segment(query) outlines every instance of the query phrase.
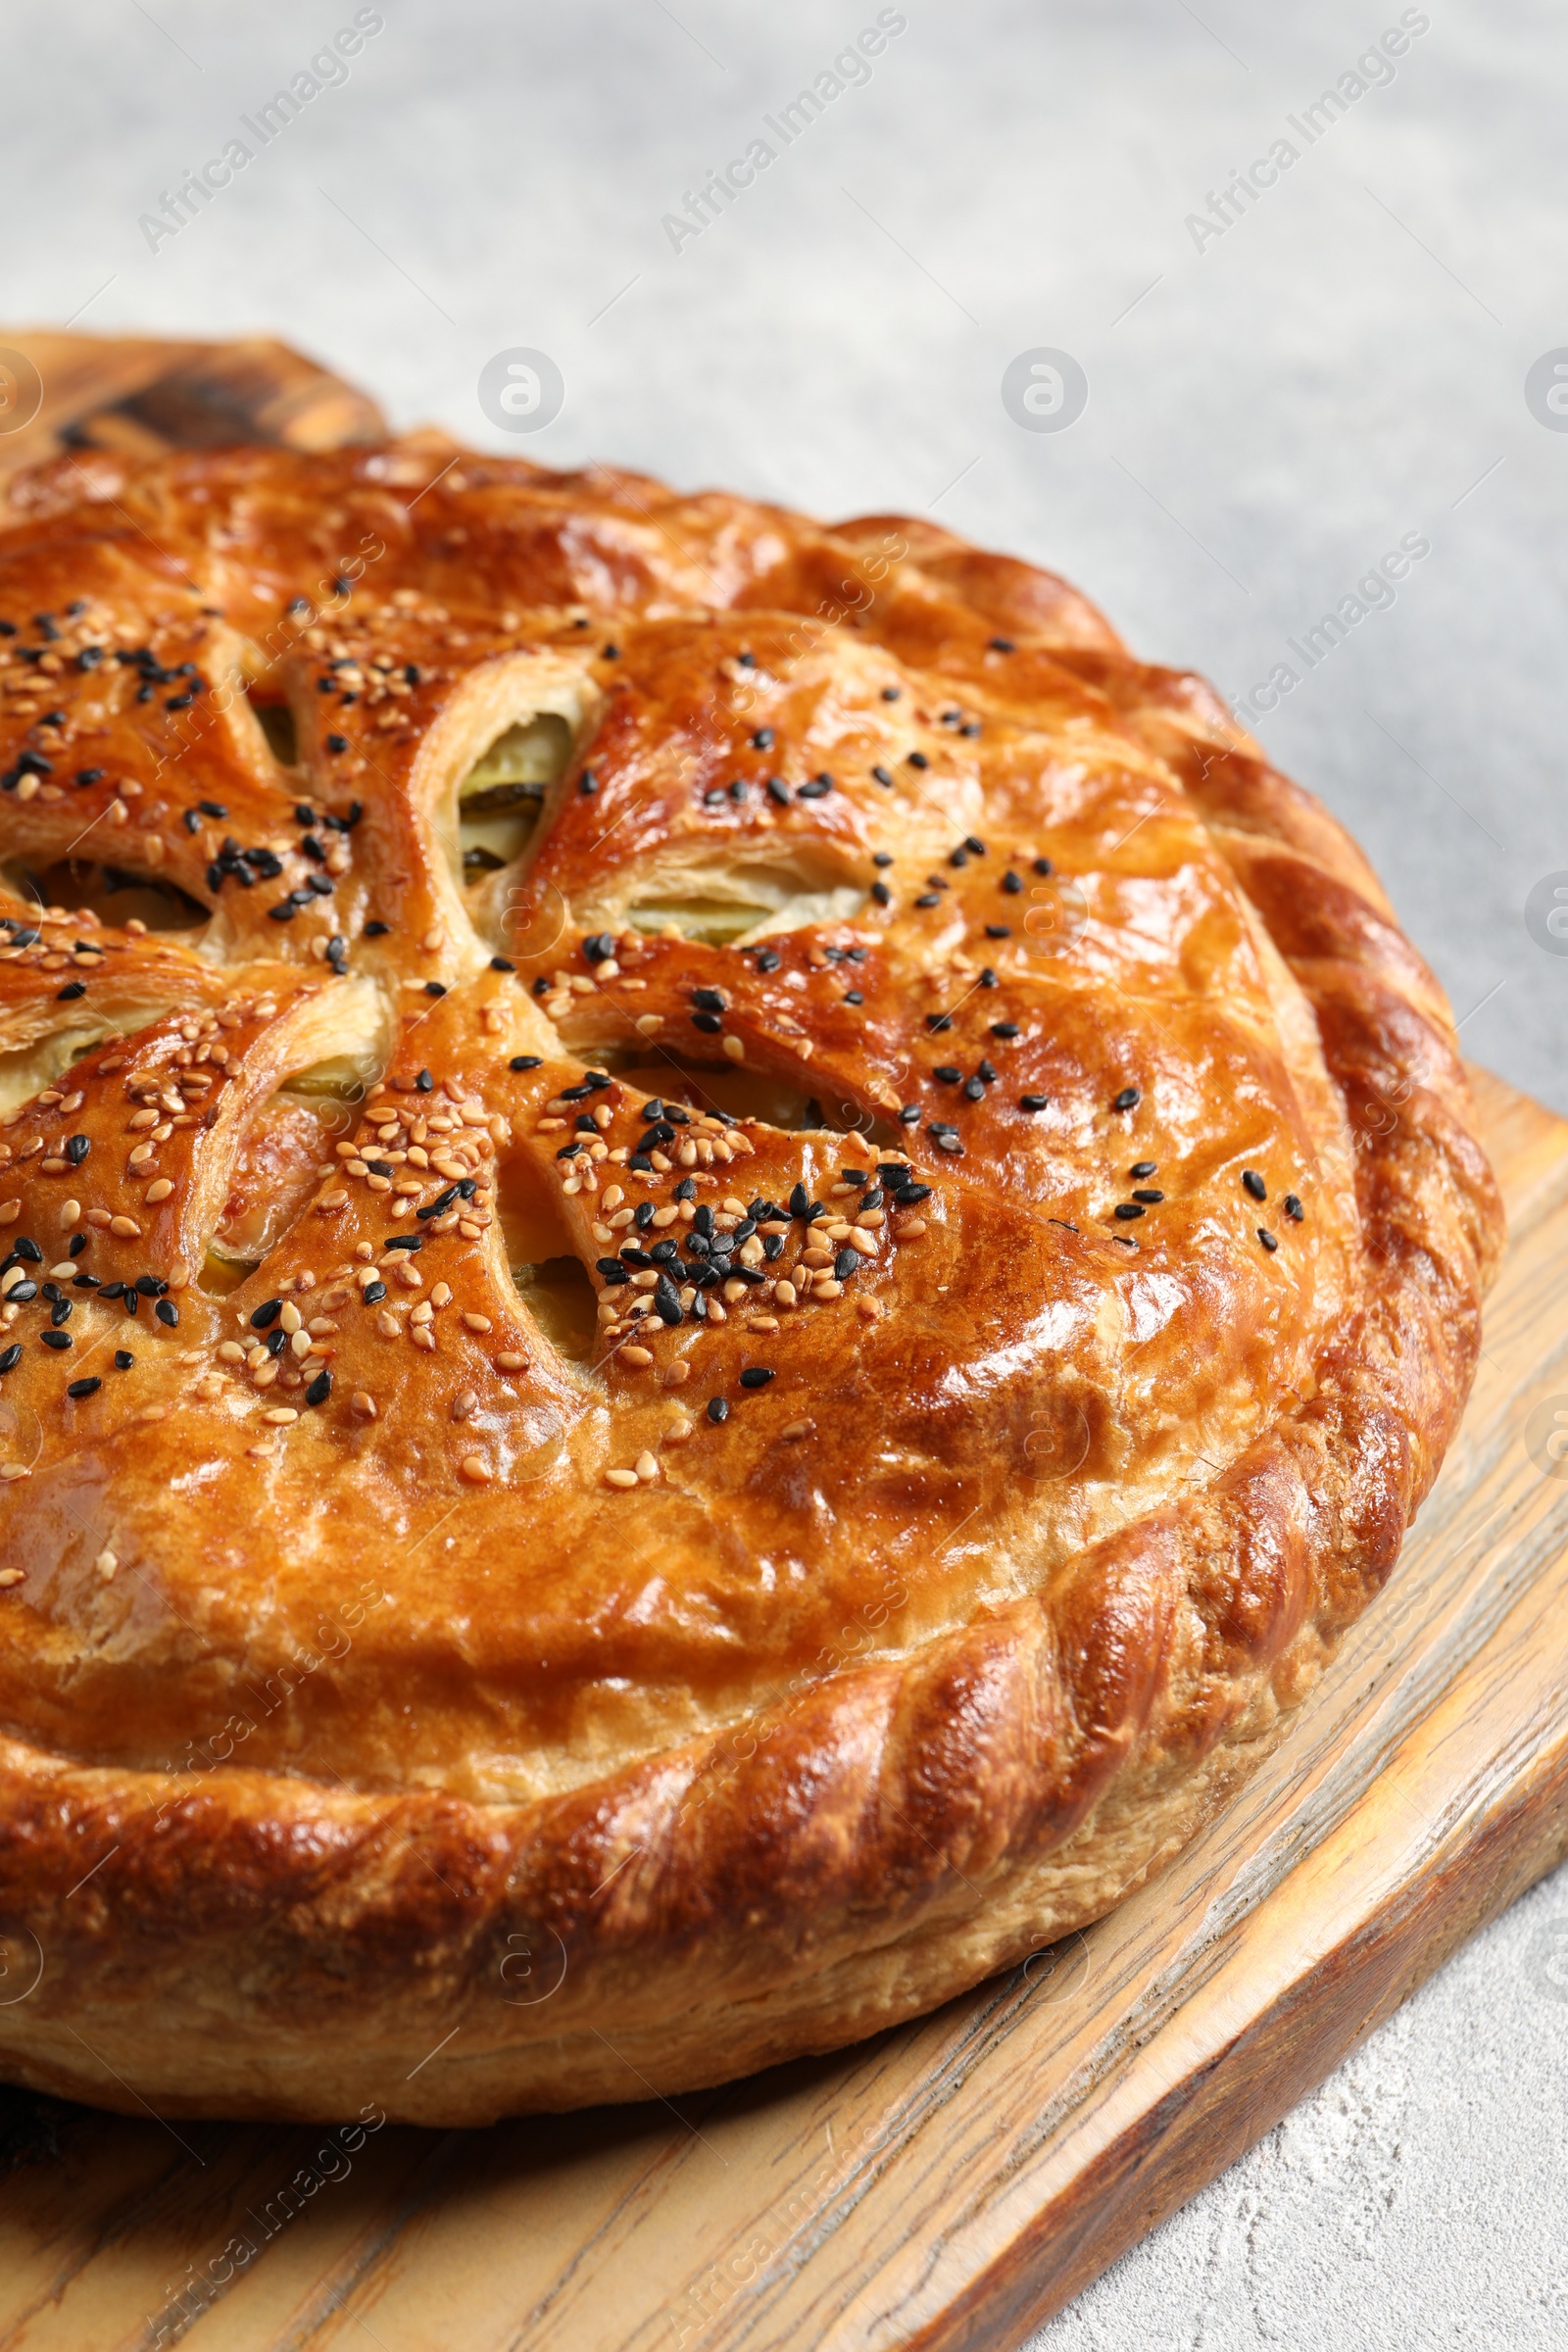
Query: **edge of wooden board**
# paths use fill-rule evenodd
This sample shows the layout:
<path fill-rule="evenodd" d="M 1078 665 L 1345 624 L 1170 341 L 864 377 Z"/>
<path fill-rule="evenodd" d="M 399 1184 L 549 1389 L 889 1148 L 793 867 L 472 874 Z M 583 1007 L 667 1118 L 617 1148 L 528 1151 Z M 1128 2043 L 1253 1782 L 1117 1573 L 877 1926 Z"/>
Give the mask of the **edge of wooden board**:
<path fill-rule="evenodd" d="M 0 362 L 9 377 L 19 374 L 4 355 L 17 354 L 36 371 L 38 407 L 25 421 L 0 434 L 0 478 L 72 449 L 109 449 L 136 456 L 252 441 L 311 452 L 380 438 L 387 429 L 379 408 L 368 395 L 288 345 L 265 336 L 213 341 L 86 335 L 48 329 L 0 327 Z"/>

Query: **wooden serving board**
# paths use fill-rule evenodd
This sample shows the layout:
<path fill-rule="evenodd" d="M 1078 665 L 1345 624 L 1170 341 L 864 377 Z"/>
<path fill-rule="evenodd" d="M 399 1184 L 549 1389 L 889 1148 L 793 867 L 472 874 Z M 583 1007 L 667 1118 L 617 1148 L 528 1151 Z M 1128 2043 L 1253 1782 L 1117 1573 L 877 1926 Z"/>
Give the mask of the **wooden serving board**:
<path fill-rule="evenodd" d="M 207 447 L 256 440 L 305 451 L 380 438 L 387 427 L 370 398 L 281 343 L 262 338 L 215 343 L 94 336 L 0 327 L 0 477 L 72 448 L 106 448 L 133 455 L 155 454 L 173 447 Z"/>
<path fill-rule="evenodd" d="M 17 2160 L 0 2185 L 0 2352 L 124 2352 L 182 2336 L 202 2352 L 940 2352 L 1011 2346 L 1261 2135 L 1464 1940 L 1568 1851 L 1568 1473 L 1544 1448 L 1557 1402 L 1568 1428 L 1568 1124 L 1478 1071 L 1482 1122 L 1510 1210 L 1511 1244 L 1487 1314 L 1485 1354 L 1466 1424 L 1395 1574 L 1273 1755 L 1207 1834 L 1117 1913 L 931 2017 L 830 2059 L 796 2064 L 710 2094 L 465 2132 L 177 2124 L 122 2119 L 0 2092 L 0 2147 Z"/>

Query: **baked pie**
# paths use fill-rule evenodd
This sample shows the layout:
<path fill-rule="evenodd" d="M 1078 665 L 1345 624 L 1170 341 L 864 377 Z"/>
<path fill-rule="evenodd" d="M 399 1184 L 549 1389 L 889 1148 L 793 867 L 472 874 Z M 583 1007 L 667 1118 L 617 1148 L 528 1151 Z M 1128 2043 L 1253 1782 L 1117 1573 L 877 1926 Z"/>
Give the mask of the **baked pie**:
<path fill-rule="evenodd" d="M 448 2125 L 705 2085 L 909 2018 L 1105 1911 L 1191 1838 L 1271 1742 L 1388 1572 L 1460 1419 L 1501 1224 L 1444 999 L 1354 846 L 1189 676 L 1143 664 L 1060 579 L 901 516 L 835 524 L 607 469 L 558 474 L 421 438 L 311 457 L 249 448 L 142 461 L 82 452 L 17 483 L 0 540 L 0 2072 L 38 2088 L 159 2114 L 391 2115 Z"/>

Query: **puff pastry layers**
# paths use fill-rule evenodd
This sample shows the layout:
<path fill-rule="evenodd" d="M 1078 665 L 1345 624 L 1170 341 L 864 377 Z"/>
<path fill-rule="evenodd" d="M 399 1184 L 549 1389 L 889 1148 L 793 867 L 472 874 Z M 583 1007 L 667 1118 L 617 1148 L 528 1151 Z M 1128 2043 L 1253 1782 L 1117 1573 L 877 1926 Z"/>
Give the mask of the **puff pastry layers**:
<path fill-rule="evenodd" d="M 162 2113 L 335 2116 L 374 2098 L 393 2116 L 449 2125 L 709 2083 L 907 2018 L 1104 1911 L 1190 1838 L 1265 1747 L 1388 1572 L 1462 1412 L 1501 1223 L 1442 997 L 1354 846 L 1192 678 L 1142 664 L 1060 580 L 898 516 L 836 525 L 603 469 L 561 476 L 418 438 L 367 451 L 64 461 L 20 484 L 0 543 L 0 1924 L 16 1997 L 0 2006 L 0 2072 L 41 2088 Z"/>

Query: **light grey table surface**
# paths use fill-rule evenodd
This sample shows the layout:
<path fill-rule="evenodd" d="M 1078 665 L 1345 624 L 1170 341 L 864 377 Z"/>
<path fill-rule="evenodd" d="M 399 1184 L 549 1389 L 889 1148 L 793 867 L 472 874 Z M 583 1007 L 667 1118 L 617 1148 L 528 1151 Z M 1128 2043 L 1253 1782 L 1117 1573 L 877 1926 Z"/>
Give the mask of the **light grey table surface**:
<path fill-rule="evenodd" d="M 1563 509 L 1568 416 L 1524 390 L 1532 364 L 1568 343 L 1562 193 L 1568 16 L 1545 0 L 1278 4 L 1278 0 L 1107 0 L 1098 5 L 799 0 L 783 10 L 727 0 L 277 0 L 240 12 L 198 0 L 10 0 L 0 110 L 10 227 L 0 318 L 95 329 L 283 334 L 378 392 L 398 424 L 421 420 L 556 465 L 598 456 L 830 514 L 898 508 L 1063 569 L 1152 658 L 1200 666 L 1234 700 L 1287 663 L 1298 680 L 1248 723 L 1360 836 L 1451 996 L 1470 1055 L 1567 1111 L 1568 943 L 1525 922 L 1531 889 L 1568 865 L 1563 774 Z M 1568 2343 L 1568 1878 L 1558 1875 L 1484 1935 L 1270 2137 L 1112 2270 L 1038 2339 L 1051 2352 Z M 547 352 L 565 384 L 560 416 L 527 438 L 497 430 L 476 398 L 484 363 L 514 347 Z M 1088 406 L 1065 430 L 1022 429 L 1000 396 L 1007 363 L 1039 348 L 1067 351 L 1087 376 Z M 1311 667 L 1289 650 L 1411 532 L 1431 550 Z M 244 129 L 356 17 L 380 28 L 267 139 Z M 236 137 L 255 152 L 204 209 L 158 233 L 163 196 Z M 694 212 L 687 196 L 760 137 L 776 151 L 732 202 Z M 1297 151 L 1217 228 L 1213 198 L 1284 139 Z M 888 37 L 869 65 L 844 54 L 879 18 Z M 1367 53 L 1401 23 L 1409 37 L 1392 68 Z"/>

